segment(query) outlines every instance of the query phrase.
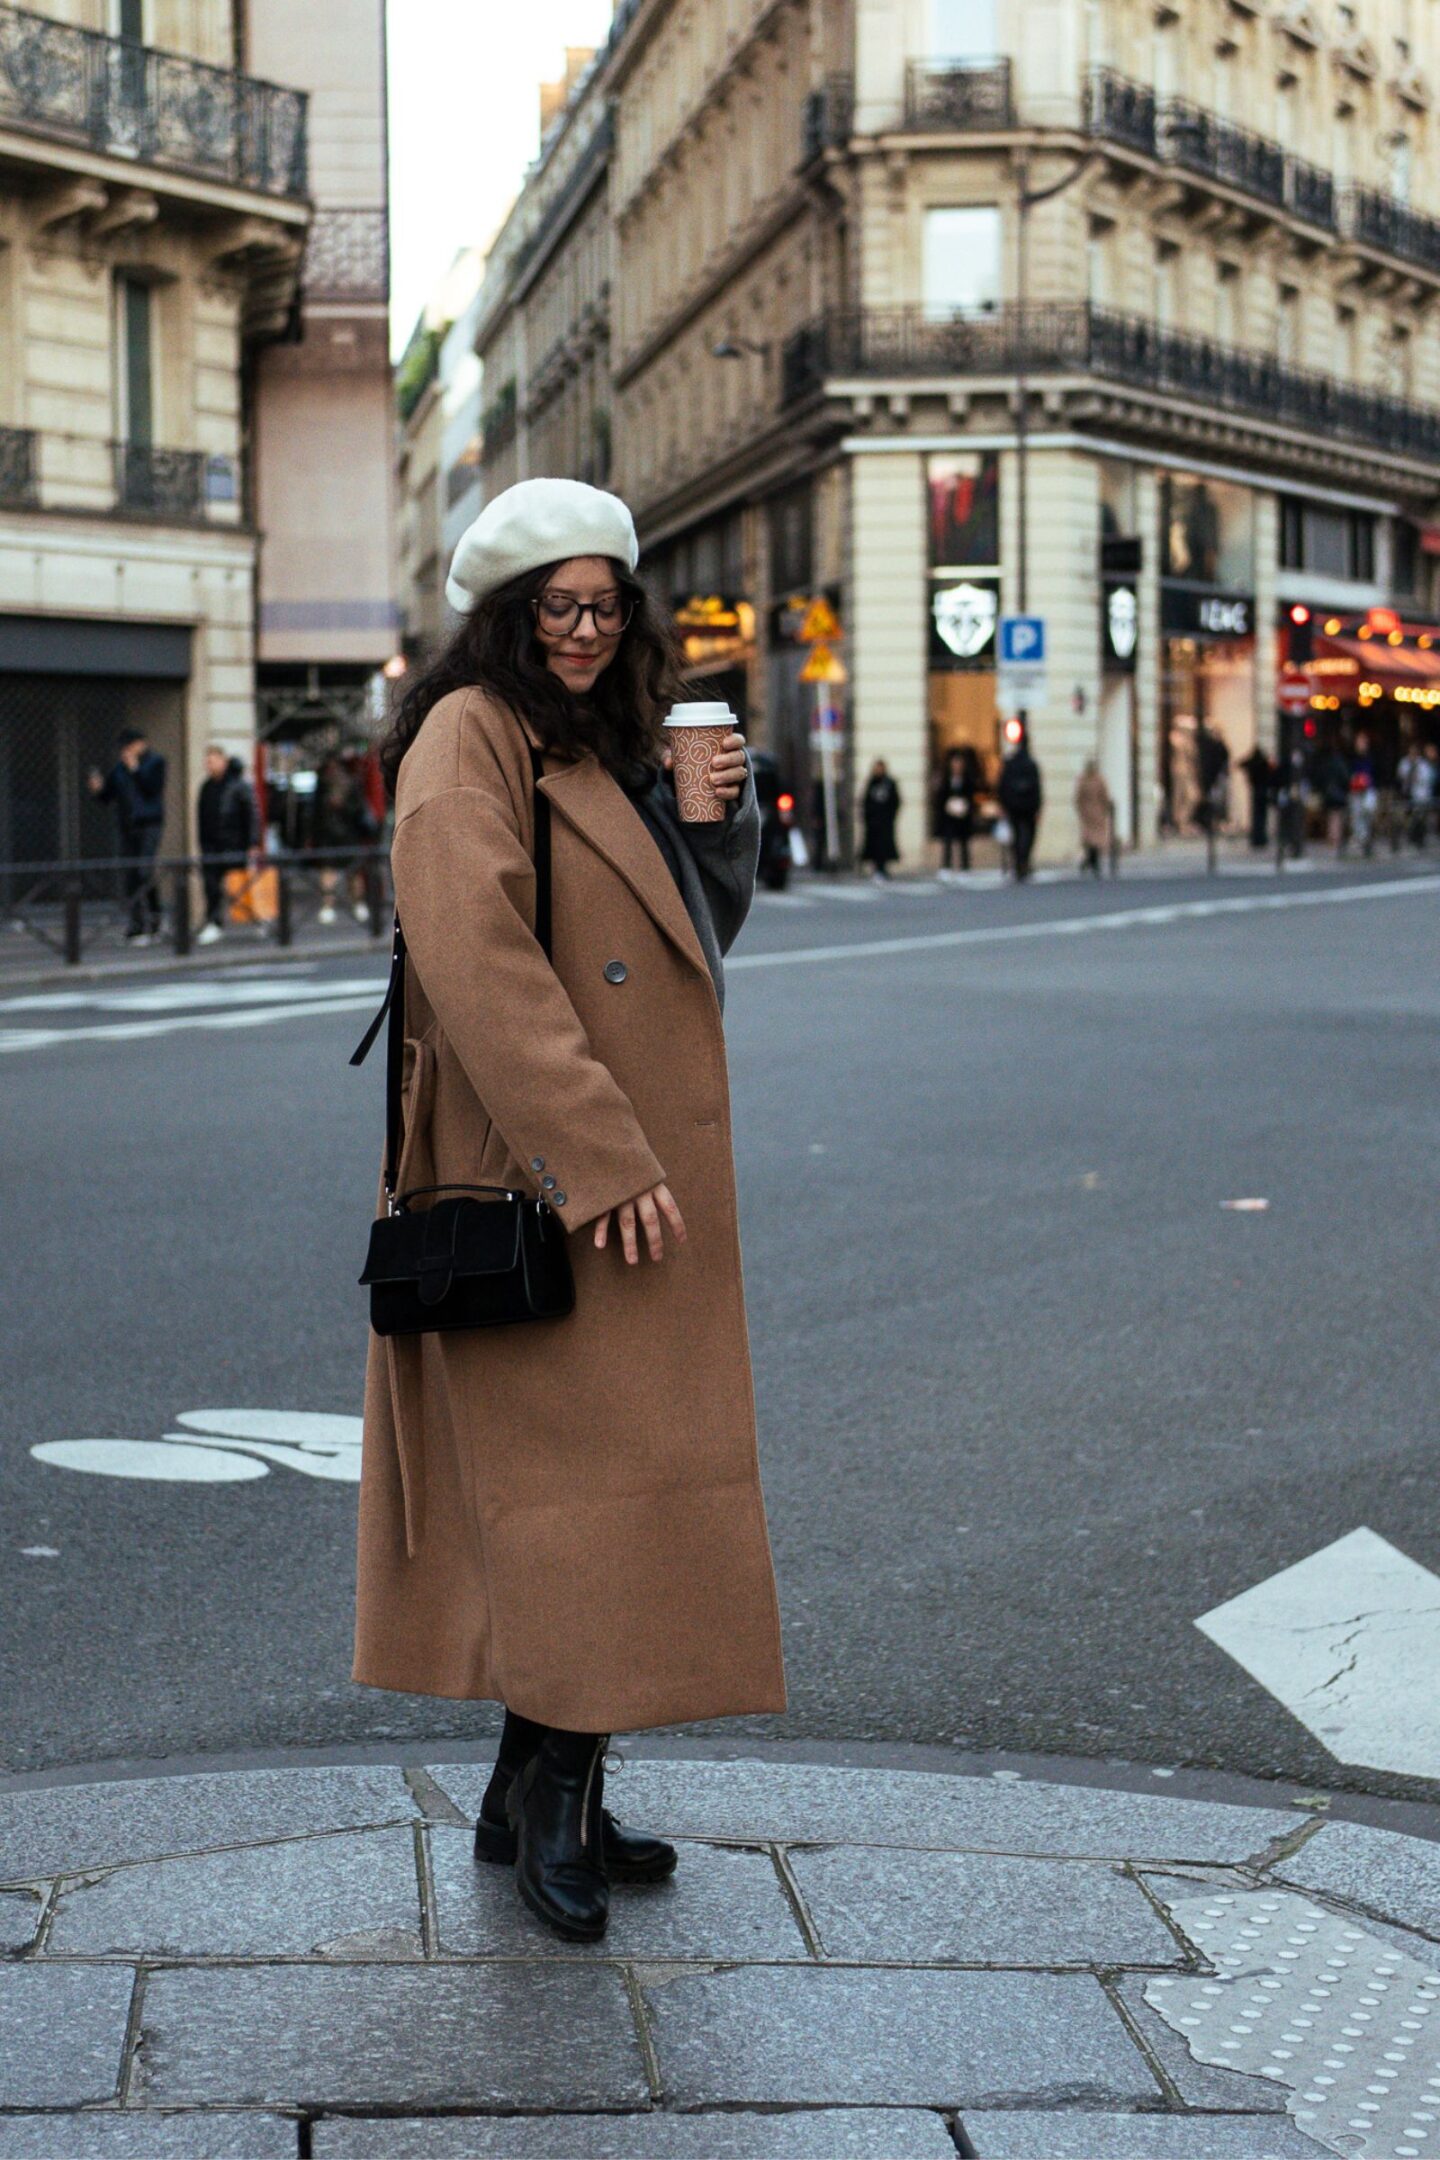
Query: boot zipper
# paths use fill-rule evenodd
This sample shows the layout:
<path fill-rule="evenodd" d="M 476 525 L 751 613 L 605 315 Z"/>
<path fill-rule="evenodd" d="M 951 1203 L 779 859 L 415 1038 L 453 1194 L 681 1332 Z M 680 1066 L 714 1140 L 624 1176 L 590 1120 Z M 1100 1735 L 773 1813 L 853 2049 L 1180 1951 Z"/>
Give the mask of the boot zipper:
<path fill-rule="evenodd" d="M 580 1838 L 582 1850 L 588 1848 L 589 1812 L 590 1799 L 597 1770 L 603 1759 L 609 1736 L 603 1736 L 598 1739 L 587 1776 L 582 1799 L 582 1815 Z"/>

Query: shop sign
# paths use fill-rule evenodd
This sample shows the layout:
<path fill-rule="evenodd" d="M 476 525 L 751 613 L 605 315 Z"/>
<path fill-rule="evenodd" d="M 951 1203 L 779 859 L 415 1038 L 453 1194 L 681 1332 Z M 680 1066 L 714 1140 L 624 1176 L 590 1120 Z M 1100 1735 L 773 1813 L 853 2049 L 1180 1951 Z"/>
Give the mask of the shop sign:
<path fill-rule="evenodd" d="M 753 642 L 755 631 L 755 611 L 749 602 L 718 594 L 693 594 L 675 604 L 674 621 L 681 634 L 687 665 L 726 659 Z"/>
<path fill-rule="evenodd" d="M 1169 633 L 1223 639 L 1247 639 L 1254 633 L 1254 596 L 1165 582 L 1162 586 L 1162 628 Z"/>
<path fill-rule="evenodd" d="M 1109 667 L 1133 671 L 1138 640 L 1138 594 L 1133 583 L 1107 583 L 1104 595 L 1104 660 Z"/>
<path fill-rule="evenodd" d="M 937 587 L 932 597 L 932 618 L 935 633 L 945 652 L 962 662 L 976 661 L 993 648 L 999 614 L 997 587 L 965 581 L 955 585 Z"/>

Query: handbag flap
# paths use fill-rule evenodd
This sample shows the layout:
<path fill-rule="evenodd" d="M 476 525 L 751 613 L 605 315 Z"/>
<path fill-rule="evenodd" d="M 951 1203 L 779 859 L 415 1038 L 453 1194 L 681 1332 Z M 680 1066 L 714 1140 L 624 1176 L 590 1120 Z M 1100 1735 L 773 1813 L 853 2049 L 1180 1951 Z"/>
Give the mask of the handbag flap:
<path fill-rule="evenodd" d="M 360 1283 L 415 1280 L 422 1303 L 438 1303 L 448 1292 L 454 1278 L 498 1274 L 514 1270 L 520 1257 L 521 1211 L 525 1203 L 519 1199 L 483 1201 L 465 1197 L 437 1202 L 423 1210 L 379 1217 L 372 1224 L 365 1268 Z"/>

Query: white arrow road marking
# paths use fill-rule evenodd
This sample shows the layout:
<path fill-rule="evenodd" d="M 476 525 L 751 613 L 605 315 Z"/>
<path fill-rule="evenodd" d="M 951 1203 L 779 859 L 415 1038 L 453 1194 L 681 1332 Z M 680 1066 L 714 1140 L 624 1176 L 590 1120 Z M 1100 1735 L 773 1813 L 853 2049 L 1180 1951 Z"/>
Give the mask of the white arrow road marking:
<path fill-rule="evenodd" d="M 1299 2128 L 1329 2150 L 1377 2160 L 1418 2160 L 1435 2145 L 1434 2127 L 1440 2114 L 1440 1984 L 1434 1956 L 1424 1963 L 1292 1892 L 1224 1892 L 1176 1899 L 1150 1877 L 1176 1924 L 1213 1965 L 1215 1972 L 1148 1980 L 1144 1998 L 1184 2040 L 1195 2060 L 1267 2079 L 1286 2088 L 1287 2109 Z M 1260 2117 L 1256 2150 L 1265 2141 Z"/>
<path fill-rule="evenodd" d="M 1342 1763 L 1440 1779 L 1440 1578 L 1363 1526 L 1202 1616 L 1195 1624 L 1289 1710 Z"/>
<path fill-rule="evenodd" d="M 269 1462 L 327 1481 L 359 1483 L 362 1421 L 358 1417 L 321 1413 L 254 1409 L 190 1410 L 176 1420 L 191 1431 L 165 1434 L 160 1440 L 98 1439 L 60 1440 L 32 1445 L 31 1456 L 52 1466 L 91 1474 L 174 1482 L 218 1483 L 254 1480 L 268 1475 Z"/>

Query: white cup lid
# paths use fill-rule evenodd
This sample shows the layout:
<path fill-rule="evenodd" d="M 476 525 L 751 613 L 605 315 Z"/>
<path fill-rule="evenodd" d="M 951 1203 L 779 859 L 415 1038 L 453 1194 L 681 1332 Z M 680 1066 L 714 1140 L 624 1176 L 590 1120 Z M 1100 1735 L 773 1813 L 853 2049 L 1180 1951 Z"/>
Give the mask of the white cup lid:
<path fill-rule="evenodd" d="M 691 702 L 678 704 L 672 707 L 664 724 L 676 726 L 709 726 L 733 723 L 734 715 L 724 702 Z"/>

